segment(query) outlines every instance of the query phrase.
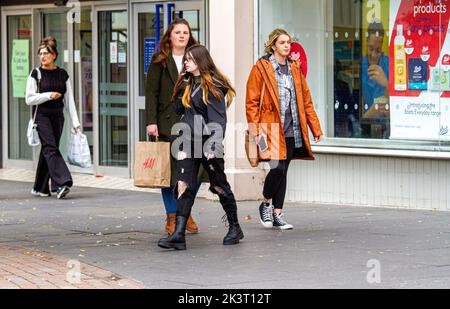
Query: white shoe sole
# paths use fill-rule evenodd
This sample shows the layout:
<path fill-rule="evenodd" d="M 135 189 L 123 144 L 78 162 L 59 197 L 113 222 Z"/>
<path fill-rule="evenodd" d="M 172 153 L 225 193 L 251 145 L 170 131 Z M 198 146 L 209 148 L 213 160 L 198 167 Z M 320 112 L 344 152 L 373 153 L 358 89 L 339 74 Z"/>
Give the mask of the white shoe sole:
<path fill-rule="evenodd" d="M 291 225 L 287 225 L 283 226 L 273 226 L 274 229 L 285 230 L 289 230 L 293 229 L 293 226 Z"/>
<path fill-rule="evenodd" d="M 52 195 L 48 194 L 47 194 L 39 192 L 32 190 L 31 193 L 33 196 L 40 197 L 48 197 Z"/>
<path fill-rule="evenodd" d="M 273 227 L 273 223 L 271 222 L 265 222 L 260 219 L 260 223 L 262 224 L 264 228 L 268 228 L 269 229 Z"/>

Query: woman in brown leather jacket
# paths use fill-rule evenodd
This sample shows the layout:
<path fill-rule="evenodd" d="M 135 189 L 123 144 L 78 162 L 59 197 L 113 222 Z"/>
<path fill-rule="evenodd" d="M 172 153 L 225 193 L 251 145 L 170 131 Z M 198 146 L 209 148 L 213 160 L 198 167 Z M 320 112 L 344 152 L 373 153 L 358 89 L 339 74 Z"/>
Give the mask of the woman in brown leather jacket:
<path fill-rule="evenodd" d="M 288 58 L 291 50 L 291 37 L 284 29 L 275 29 L 270 33 L 269 38 L 265 45 L 266 56 L 262 57 L 253 67 L 247 82 L 246 111 L 250 134 L 256 139 L 259 146 L 258 154 L 261 161 L 270 161 L 271 170 L 266 177 L 263 192 L 263 201 L 259 207 L 260 222 L 266 228 L 276 228 L 284 230 L 293 229 L 292 225 L 287 223 L 283 217 L 283 207 L 287 184 L 287 173 L 291 160 L 296 159 L 310 160 L 314 159 L 311 149 L 308 132 L 308 125 L 316 143 L 320 141 L 323 135 L 307 83 L 303 75 L 299 61 L 293 61 Z"/>

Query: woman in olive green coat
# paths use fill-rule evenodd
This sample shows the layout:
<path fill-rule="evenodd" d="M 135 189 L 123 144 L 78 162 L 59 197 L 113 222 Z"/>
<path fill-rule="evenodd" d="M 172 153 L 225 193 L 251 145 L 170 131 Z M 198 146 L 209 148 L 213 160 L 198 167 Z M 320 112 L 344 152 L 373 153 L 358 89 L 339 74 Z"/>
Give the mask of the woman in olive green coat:
<path fill-rule="evenodd" d="M 160 141 L 173 142 L 176 137 L 171 135 L 172 126 L 180 121 L 180 117 L 174 112 L 171 101 L 175 84 L 183 67 L 182 61 L 186 48 L 198 43 L 192 35 L 191 29 L 187 21 L 183 19 L 177 19 L 172 22 L 159 43 L 159 51 L 153 57 L 147 73 L 145 101 L 146 107 L 146 116 L 147 132 L 149 136 L 156 136 Z M 176 202 L 173 193 L 176 177 L 176 164 L 172 156 L 171 169 L 171 178 L 172 182 L 171 187 L 162 189 L 162 195 L 167 217 L 166 221 L 165 234 L 172 234 L 175 228 Z M 198 227 L 190 215 L 186 228 L 189 232 L 198 233 Z"/>

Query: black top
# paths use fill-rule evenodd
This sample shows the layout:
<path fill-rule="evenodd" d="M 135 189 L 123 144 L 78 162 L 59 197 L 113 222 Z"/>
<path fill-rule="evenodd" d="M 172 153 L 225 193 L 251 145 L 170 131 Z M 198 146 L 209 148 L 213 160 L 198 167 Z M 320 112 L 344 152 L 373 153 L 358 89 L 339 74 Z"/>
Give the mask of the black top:
<path fill-rule="evenodd" d="M 218 100 L 212 93 L 208 94 L 209 103 L 207 105 L 203 100 L 203 92 L 200 86 L 200 82 L 197 78 L 193 85 L 190 102 L 191 108 L 185 108 L 182 103 L 182 98 L 186 85 L 183 85 L 179 91 L 173 104 L 175 111 L 178 115 L 182 115 L 181 122 L 186 124 L 190 127 L 191 133 L 190 137 L 196 140 L 202 140 L 204 145 L 207 139 L 211 149 L 215 151 L 216 157 L 219 155 L 223 155 L 223 147 L 222 143 L 224 139 L 227 120 L 225 97 L 228 90 L 227 88 L 216 83 L 218 89 L 222 99 Z M 182 138 L 186 138 L 189 137 L 183 134 Z"/>
<path fill-rule="evenodd" d="M 67 90 L 66 83 L 69 77 L 68 73 L 63 69 L 58 67 L 52 70 L 45 69 L 41 67 L 40 70 L 41 74 L 41 78 L 38 91 L 39 93 L 52 92 L 57 92 L 62 95 L 59 99 L 55 100 L 50 100 L 46 102 L 39 105 L 39 111 L 61 111 L 64 107 L 64 96 Z M 31 75 L 37 81 L 38 74 L 35 68 Z"/>
<path fill-rule="evenodd" d="M 288 63 L 284 64 L 282 64 L 278 63 L 280 67 L 281 72 L 285 75 L 288 75 L 289 74 Z"/>

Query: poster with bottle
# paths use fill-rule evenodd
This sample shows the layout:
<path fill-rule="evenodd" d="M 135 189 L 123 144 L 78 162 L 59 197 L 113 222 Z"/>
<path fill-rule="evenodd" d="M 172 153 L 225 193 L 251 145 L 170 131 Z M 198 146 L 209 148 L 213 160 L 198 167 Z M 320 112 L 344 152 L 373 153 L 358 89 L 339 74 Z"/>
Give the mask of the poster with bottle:
<path fill-rule="evenodd" d="M 394 60 L 389 62 L 389 73 L 392 77 L 389 82 L 389 88 L 391 139 L 442 140 L 450 140 L 450 31 L 449 27 L 450 13 L 450 2 L 431 0 L 390 0 L 390 15 L 389 58 Z"/>

